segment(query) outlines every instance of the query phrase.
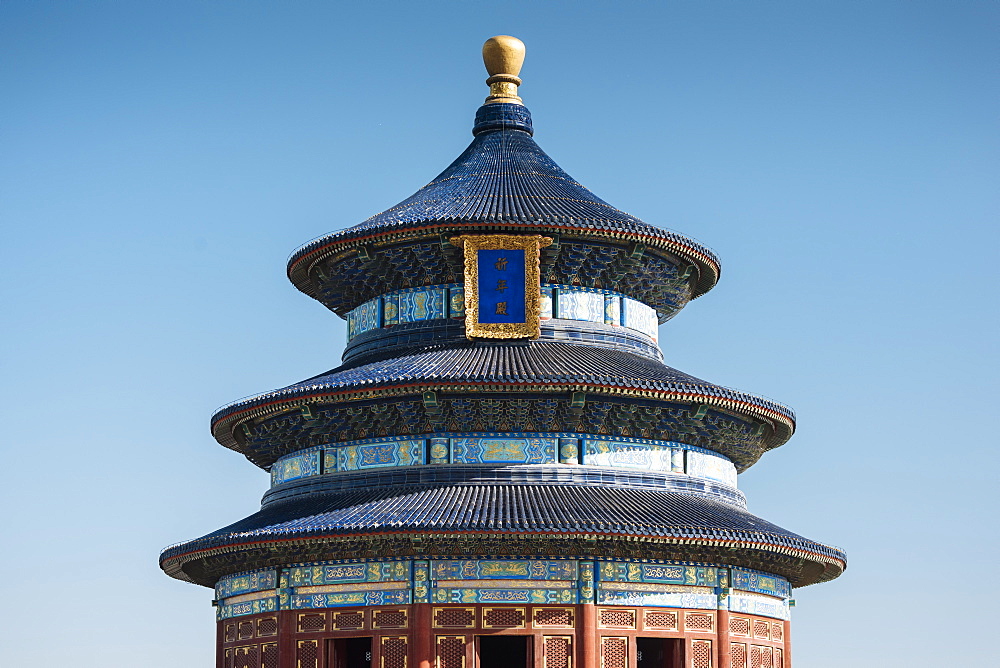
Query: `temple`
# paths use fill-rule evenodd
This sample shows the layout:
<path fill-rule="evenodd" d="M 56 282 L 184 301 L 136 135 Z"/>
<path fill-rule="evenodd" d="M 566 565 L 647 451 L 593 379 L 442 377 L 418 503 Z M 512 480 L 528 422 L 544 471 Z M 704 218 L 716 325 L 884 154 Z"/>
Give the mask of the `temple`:
<path fill-rule="evenodd" d="M 792 588 L 832 580 L 847 566 L 843 551 L 792 533 L 750 513 L 736 476 L 792 437 L 794 412 L 773 401 L 716 385 L 664 365 L 657 329 L 717 283 L 720 261 L 710 250 L 687 237 L 648 224 L 604 202 L 560 169 L 534 141 L 531 116 L 518 94 L 524 44 L 502 35 L 483 46 L 491 93 L 475 115 L 471 145 L 427 187 L 360 224 L 309 242 L 291 255 L 286 272 L 295 286 L 347 321 L 347 344 L 340 366 L 303 381 L 230 404 L 212 416 L 213 437 L 271 474 L 260 510 L 229 526 L 162 551 L 159 565 L 172 577 L 215 589 L 218 668 L 787 668 L 791 665 L 789 616 Z"/>

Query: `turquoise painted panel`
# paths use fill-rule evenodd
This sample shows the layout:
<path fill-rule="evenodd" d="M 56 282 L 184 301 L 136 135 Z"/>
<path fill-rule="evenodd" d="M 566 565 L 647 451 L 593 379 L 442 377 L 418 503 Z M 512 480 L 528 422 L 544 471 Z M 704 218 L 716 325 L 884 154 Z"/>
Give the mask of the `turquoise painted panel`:
<path fill-rule="evenodd" d="M 560 288 L 558 296 L 558 310 L 559 318 L 564 319 L 577 320 L 602 323 L 605 321 L 604 314 L 605 306 L 603 293 Z"/>
<path fill-rule="evenodd" d="M 454 318 L 465 318 L 465 296 L 463 287 L 452 287 L 449 291 L 449 317 Z"/>
<path fill-rule="evenodd" d="M 475 437 L 473 438 L 451 438 L 451 463 L 554 463 L 556 459 L 556 438 L 509 438 Z"/>
<path fill-rule="evenodd" d="M 785 620 L 790 619 L 790 609 L 786 600 L 768 597 L 761 595 L 733 593 L 726 597 L 728 602 L 728 609 L 732 612 L 751 614 Z"/>
<path fill-rule="evenodd" d="M 348 313 L 348 338 L 350 339 L 365 332 L 372 330 L 380 326 L 379 320 L 380 302 L 380 298 L 376 298 L 360 305 Z"/>
<path fill-rule="evenodd" d="M 551 319 L 553 316 L 553 309 L 554 289 L 550 287 L 542 287 L 541 292 L 540 315 L 540 319 Z"/>
<path fill-rule="evenodd" d="M 736 589 L 760 593 L 783 598 L 790 598 L 792 593 L 791 584 L 783 578 L 753 570 L 734 567 L 732 571 L 732 587 Z"/>
<path fill-rule="evenodd" d="M 654 309 L 639 301 L 626 297 L 622 299 L 622 305 L 624 310 L 623 319 L 624 326 L 634 329 L 648 335 L 655 340 L 657 339 L 658 329 L 658 318 Z"/>
<path fill-rule="evenodd" d="M 382 297 L 383 307 L 383 326 L 391 326 L 399 323 L 399 302 L 398 295 L 393 294 Z"/>
<path fill-rule="evenodd" d="M 336 450 L 337 466 L 337 471 L 350 471 L 384 467 L 419 465 L 425 463 L 425 443 L 423 439 L 390 441 L 340 447 Z"/>
<path fill-rule="evenodd" d="M 576 560 L 436 560 L 431 562 L 432 580 L 528 579 L 533 580 L 576 580 L 578 576 L 578 569 Z"/>
<path fill-rule="evenodd" d="M 735 465 L 726 458 L 718 455 L 691 451 L 687 453 L 687 459 L 686 474 L 694 476 L 714 480 L 735 487 L 737 486 L 737 471 Z"/>
<path fill-rule="evenodd" d="M 577 592 L 575 588 L 569 589 L 505 589 L 501 588 L 493 589 L 469 588 L 434 588 L 432 598 L 433 602 L 438 603 L 509 603 L 562 604 L 574 604 L 578 602 Z"/>
<path fill-rule="evenodd" d="M 673 454 L 675 447 L 668 443 L 660 444 L 637 442 L 624 442 L 604 440 L 584 439 L 585 463 L 588 465 L 673 472 Z"/>
<path fill-rule="evenodd" d="M 446 287 L 428 287 L 425 288 L 398 293 L 398 323 L 404 323 L 440 319 L 445 319 L 445 297 Z"/>
<path fill-rule="evenodd" d="M 606 324 L 621 325 L 621 299 L 618 295 L 606 294 L 604 296 L 605 303 L 604 308 L 604 321 Z"/>
<path fill-rule="evenodd" d="M 295 594 L 289 596 L 288 605 L 292 609 L 328 608 L 335 607 L 397 605 L 407 605 L 411 603 L 411 593 L 408 589 L 386 590 L 340 591 L 333 593 L 305 594 L 307 595 Z"/>
<path fill-rule="evenodd" d="M 271 484 L 274 485 L 309 476 L 318 475 L 320 471 L 320 451 L 313 451 L 307 453 L 290 456 L 280 459 L 273 464 L 271 470 Z"/>
<path fill-rule="evenodd" d="M 287 568 L 287 585 L 293 587 L 352 583 L 410 581 L 412 562 L 407 560 L 381 562 L 377 561 L 365 562 L 320 564 Z"/>
<path fill-rule="evenodd" d="M 719 568 L 708 566 L 696 566 L 681 564 L 669 564 L 609 561 L 598 561 L 598 577 L 600 582 L 622 582 L 668 584 L 714 587 L 721 585 L 720 578 L 724 577 Z"/>
<path fill-rule="evenodd" d="M 278 585 L 276 569 L 265 569 L 256 571 L 232 575 L 221 578 L 215 586 L 215 598 L 219 600 L 241 594 L 271 589 L 275 589 Z"/>
<path fill-rule="evenodd" d="M 698 591 L 691 588 L 677 587 L 677 592 L 669 589 L 670 585 L 647 585 L 650 589 L 641 590 L 620 588 L 611 588 L 599 587 L 597 594 L 597 603 L 607 605 L 646 606 L 655 607 L 668 607 L 702 609 L 718 609 L 718 596 L 712 591 Z M 658 587 L 663 589 L 652 589 Z"/>
<path fill-rule="evenodd" d="M 218 621 L 235 617 L 278 611 L 278 599 L 275 595 L 270 597 L 249 601 L 245 601 L 233 604 L 220 604 L 217 608 L 216 615 Z"/>

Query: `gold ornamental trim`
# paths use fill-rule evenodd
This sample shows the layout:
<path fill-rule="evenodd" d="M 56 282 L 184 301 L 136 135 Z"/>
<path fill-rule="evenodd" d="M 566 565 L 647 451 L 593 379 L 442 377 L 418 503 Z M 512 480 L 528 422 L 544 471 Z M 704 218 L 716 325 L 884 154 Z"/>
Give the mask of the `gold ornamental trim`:
<path fill-rule="evenodd" d="M 541 295 L 540 266 L 540 249 L 551 244 L 552 238 L 539 235 L 517 235 L 496 234 L 492 235 L 459 235 L 450 239 L 451 243 L 463 249 L 464 257 L 464 283 L 466 336 L 470 339 L 482 338 L 497 339 L 537 339 L 540 335 Z M 485 250 L 520 250 L 524 252 L 524 295 L 524 318 L 522 322 L 481 322 L 480 305 L 486 301 L 480 293 L 480 281 L 479 252 Z M 496 314 L 506 315 L 505 309 L 501 311 L 500 305 L 507 306 L 505 301 L 497 304 Z"/>

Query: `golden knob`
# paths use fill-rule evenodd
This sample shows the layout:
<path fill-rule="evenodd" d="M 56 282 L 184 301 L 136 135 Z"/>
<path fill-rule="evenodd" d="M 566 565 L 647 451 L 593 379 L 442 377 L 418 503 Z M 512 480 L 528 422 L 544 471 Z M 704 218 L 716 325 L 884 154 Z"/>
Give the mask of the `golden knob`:
<path fill-rule="evenodd" d="M 523 42 L 515 37 L 501 35 L 489 38 L 483 46 L 483 57 L 485 66 L 490 76 L 485 82 L 490 85 L 490 95 L 486 100 L 486 104 L 495 103 L 512 103 L 521 104 L 521 99 L 517 94 L 517 88 L 522 82 L 518 75 L 523 64 L 525 53 L 525 46 Z"/>

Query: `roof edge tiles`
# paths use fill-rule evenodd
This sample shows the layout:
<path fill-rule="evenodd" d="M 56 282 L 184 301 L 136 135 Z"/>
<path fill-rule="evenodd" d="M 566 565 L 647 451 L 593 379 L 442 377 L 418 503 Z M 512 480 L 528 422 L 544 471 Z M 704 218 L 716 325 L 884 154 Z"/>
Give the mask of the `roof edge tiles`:
<path fill-rule="evenodd" d="M 304 293 L 316 297 L 316 289 L 309 274 L 311 267 L 321 260 L 356 246 L 401 238 L 477 230 L 575 234 L 642 243 L 667 250 L 694 264 L 700 270 L 692 297 L 703 295 L 717 283 L 721 269 L 719 259 L 709 248 L 681 234 L 653 226 L 606 203 L 563 171 L 531 138 L 531 113 L 519 104 L 501 103 L 485 105 L 478 111 L 474 139 L 467 149 L 442 173 L 410 197 L 355 226 L 314 239 L 290 254 L 287 269 L 289 279 Z"/>

